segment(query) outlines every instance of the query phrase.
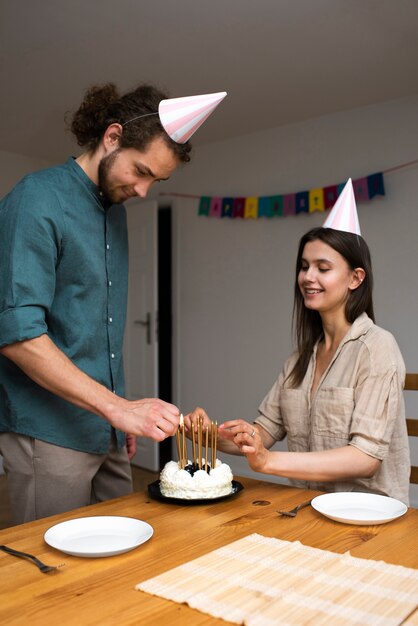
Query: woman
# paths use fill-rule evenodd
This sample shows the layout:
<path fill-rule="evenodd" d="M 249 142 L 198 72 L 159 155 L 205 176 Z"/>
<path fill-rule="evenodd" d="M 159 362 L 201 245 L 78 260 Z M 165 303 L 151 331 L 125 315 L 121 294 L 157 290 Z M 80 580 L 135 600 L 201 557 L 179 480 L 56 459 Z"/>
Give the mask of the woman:
<path fill-rule="evenodd" d="M 245 455 L 251 468 L 256 471 L 288 478 L 294 485 L 325 491 L 363 491 L 393 496 L 408 504 L 410 462 L 403 398 L 405 366 L 396 342 L 391 334 L 375 325 L 372 298 L 372 269 L 368 246 L 360 235 L 319 226 L 302 236 L 297 257 L 294 310 L 294 324 L 298 349 L 287 361 L 276 382 L 259 407 L 259 416 L 253 424 L 240 420 L 227 421 L 219 426 L 219 448 L 226 452 Z M 286 435 L 288 440 L 288 452 L 269 450 L 275 442 L 282 440 Z M 187 417 L 195 422 L 198 415 L 206 415 L 202 409 L 196 409 Z"/>

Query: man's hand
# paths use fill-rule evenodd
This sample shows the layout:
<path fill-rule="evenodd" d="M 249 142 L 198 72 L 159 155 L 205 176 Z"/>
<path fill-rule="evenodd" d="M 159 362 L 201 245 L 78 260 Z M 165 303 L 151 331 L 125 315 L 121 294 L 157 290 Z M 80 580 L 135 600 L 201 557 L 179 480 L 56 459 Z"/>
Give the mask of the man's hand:
<path fill-rule="evenodd" d="M 126 442 L 127 452 L 129 460 L 130 460 L 135 456 L 137 449 L 137 440 L 135 436 L 134 435 L 126 434 Z"/>
<path fill-rule="evenodd" d="M 108 420 L 114 427 L 132 435 L 146 437 L 158 442 L 162 441 L 168 437 L 174 435 L 179 425 L 179 409 L 173 405 L 157 398 L 148 398 L 139 400 L 129 401 L 116 396 L 106 412 Z"/>
<path fill-rule="evenodd" d="M 174 434 L 179 422 L 179 409 L 173 405 L 155 398 L 130 401 L 118 396 L 83 372 L 44 334 L 33 339 L 15 343 L 0 349 L 0 353 L 11 360 L 39 385 L 70 402 L 102 417 L 111 423 L 114 427 L 132 435 L 148 437 L 158 442 Z"/>

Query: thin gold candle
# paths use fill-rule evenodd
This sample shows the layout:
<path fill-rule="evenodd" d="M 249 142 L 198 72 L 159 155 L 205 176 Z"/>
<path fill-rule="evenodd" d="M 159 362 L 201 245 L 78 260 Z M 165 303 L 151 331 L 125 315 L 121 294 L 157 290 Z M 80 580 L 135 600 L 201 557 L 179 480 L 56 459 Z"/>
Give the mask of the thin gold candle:
<path fill-rule="evenodd" d="M 183 420 L 182 427 L 182 468 L 184 469 L 187 463 L 187 448 L 186 444 L 185 429 L 184 422 Z"/>
<path fill-rule="evenodd" d="M 196 448 L 195 433 L 195 429 L 193 421 L 191 424 L 192 426 L 192 446 L 193 462 L 194 466 L 196 463 Z"/>
<path fill-rule="evenodd" d="M 218 425 L 217 426 L 217 420 L 215 423 L 214 436 L 214 468 L 216 465 L 217 447 L 218 426 Z"/>
<path fill-rule="evenodd" d="M 205 447 L 205 471 L 207 471 L 208 467 L 208 426 L 206 426 L 206 430 Z"/>
<path fill-rule="evenodd" d="M 178 462 L 180 469 L 181 467 L 181 455 L 180 436 L 180 432 L 179 428 L 181 427 L 178 427 L 176 431 L 176 441 L 178 458 Z"/>
<path fill-rule="evenodd" d="M 211 422 L 211 465 L 211 470 L 214 466 L 214 424 L 212 420 Z"/>
<path fill-rule="evenodd" d="M 198 466 L 200 470 L 202 466 L 202 419 L 199 415 L 198 426 Z"/>
<path fill-rule="evenodd" d="M 181 437 L 181 441 L 179 442 L 180 448 L 180 469 L 184 469 L 185 465 L 184 464 L 184 419 L 183 414 L 180 414 L 179 427 L 179 429 Z"/>

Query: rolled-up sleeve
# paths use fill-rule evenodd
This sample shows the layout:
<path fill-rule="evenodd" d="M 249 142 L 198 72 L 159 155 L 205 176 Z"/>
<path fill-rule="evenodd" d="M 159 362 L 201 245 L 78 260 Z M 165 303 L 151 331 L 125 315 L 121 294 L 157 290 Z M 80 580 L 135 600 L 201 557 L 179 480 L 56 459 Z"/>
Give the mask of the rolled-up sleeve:
<path fill-rule="evenodd" d="M 355 397 L 355 407 L 352 418 L 349 443 L 366 453 L 380 460 L 384 459 L 388 452 L 394 429 L 398 416 L 403 414 L 403 406 L 402 383 L 405 373 L 394 366 L 390 366 L 385 372 L 377 373 L 371 373 L 356 390 Z"/>
<path fill-rule="evenodd" d="M 279 377 L 259 406 L 259 416 L 255 419 L 255 423 L 263 427 L 275 441 L 282 440 L 286 434 L 281 418 L 280 403 L 280 386 Z"/>
<path fill-rule="evenodd" d="M 37 187 L 28 176 L 2 202 L 0 212 L 0 254 L 2 273 L 0 284 L 0 347 L 20 341 L 37 337 L 47 332 L 47 323 L 48 311 L 54 298 L 55 286 L 55 269 L 58 262 L 59 250 L 63 227 L 59 217 L 59 210 L 53 206 L 54 198 L 48 198 L 40 205 L 37 201 Z"/>

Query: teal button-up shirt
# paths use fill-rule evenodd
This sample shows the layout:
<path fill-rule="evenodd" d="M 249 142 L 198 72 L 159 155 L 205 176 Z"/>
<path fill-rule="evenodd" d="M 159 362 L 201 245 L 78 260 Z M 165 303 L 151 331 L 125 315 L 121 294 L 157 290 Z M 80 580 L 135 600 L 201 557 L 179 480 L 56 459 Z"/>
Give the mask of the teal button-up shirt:
<path fill-rule="evenodd" d="M 122 349 L 126 312 L 128 269 L 128 248 L 125 210 L 123 205 L 106 205 L 100 197 L 99 189 L 71 157 L 65 164 L 28 175 L 0 202 L 0 347 L 46 334 L 81 370 L 119 395 L 124 395 Z M 0 431 L 17 433 L 33 437 L 58 445 L 87 452 L 104 453 L 109 449 L 111 426 L 107 421 L 60 398 L 40 387 L 8 359 L 0 355 Z M 117 432 L 119 445 L 124 444 L 124 433 Z"/>

